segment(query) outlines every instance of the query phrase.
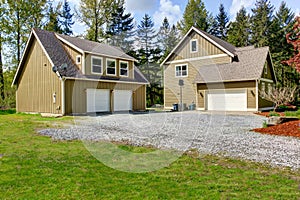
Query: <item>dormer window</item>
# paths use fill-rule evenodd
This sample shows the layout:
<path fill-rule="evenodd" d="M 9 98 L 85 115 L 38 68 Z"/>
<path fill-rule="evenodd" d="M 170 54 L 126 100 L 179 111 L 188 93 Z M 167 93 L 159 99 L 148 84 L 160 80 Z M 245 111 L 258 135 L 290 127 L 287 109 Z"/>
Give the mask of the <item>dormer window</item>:
<path fill-rule="evenodd" d="M 76 64 L 81 64 L 81 55 L 77 55 L 76 58 Z"/>
<path fill-rule="evenodd" d="M 191 39 L 190 45 L 191 49 L 191 53 L 195 53 L 198 52 L 198 40 L 197 39 L 193 39 L 192 41 Z"/>
<path fill-rule="evenodd" d="M 116 73 L 116 60 L 112 59 L 107 59 L 106 62 L 106 74 L 109 75 L 114 75 L 115 77 Z"/>
<path fill-rule="evenodd" d="M 103 62 L 101 61 L 104 60 L 100 57 L 96 57 L 92 56 L 91 59 L 92 63 L 91 61 L 92 65 L 92 73 L 94 74 L 98 74 L 102 75 L 103 74 L 102 65 Z"/>
<path fill-rule="evenodd" d="M 128 62 L 122 61 L 120 61 L 120 76 L 128 77 Z"/>

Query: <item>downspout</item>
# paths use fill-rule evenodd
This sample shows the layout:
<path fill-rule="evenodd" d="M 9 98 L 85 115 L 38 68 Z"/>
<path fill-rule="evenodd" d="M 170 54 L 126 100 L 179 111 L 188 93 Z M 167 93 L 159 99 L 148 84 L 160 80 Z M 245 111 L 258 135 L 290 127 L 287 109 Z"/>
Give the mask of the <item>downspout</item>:
<path fill-rule="evenodd" d="M 62 114 L 64 117 L 65 113 L 65 79 L 66 78 L 62 77 L 61 82 L 61 99 L 62 97 L 61 101 L 62 107 L 61 105 L 62 109 Z"/>
<path fill-rule="evenodd" d="M 86 61 L 85 57 L 85 53 L 83 51 L 82 60 L 82 72 L 85 76 L 86 71 L 85 66 L 86 66 L 85 59 Z"/>
<path fill-rule="evenodd" d="M 259 111 L 259 104 L 258 106 L 259 102 L 259 97 L 258 84 L 258 80 L 256 80 L 256 111 Z"/>

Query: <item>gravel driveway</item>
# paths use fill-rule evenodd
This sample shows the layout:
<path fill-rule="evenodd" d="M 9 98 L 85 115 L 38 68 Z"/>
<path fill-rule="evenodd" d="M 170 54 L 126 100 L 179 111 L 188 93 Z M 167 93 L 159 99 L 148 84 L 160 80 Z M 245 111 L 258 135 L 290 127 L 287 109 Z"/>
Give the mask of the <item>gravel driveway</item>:
<path fill-rule="evenodd" d="M 74 117 L 75 126 L 71 126 L 64 129 L 48 129 L 40 131 L 39 134 L 50 136 L 55 139 L 60 140 L 75 140 L 73 139 L 100 141 L 100 140 L 111 141 L 126 141 L 137 146 L 150 145 L 159 148 L 176 149 L 181 151 L 185 151 L 189 149 L 198 149 L 200 153 L 211 154 L 220 154 L 226 156 L 245 159 L 260 162 L 266 162 L 275 166 L 284 166 L 296 169 L 300 167 L 300 140 L 296 138 L 288 137 L 266 135 L 253 132 L 250 131 L 251 129 L 261 127 L 265 118 L 263 117 L 250 114 L 241 114 L 233 113 L 229 114 L 221 113 L 210 113 L 191 111 L 192 112 L 174 113 L 126 114 L 107 115 L 92 117 Z"/>

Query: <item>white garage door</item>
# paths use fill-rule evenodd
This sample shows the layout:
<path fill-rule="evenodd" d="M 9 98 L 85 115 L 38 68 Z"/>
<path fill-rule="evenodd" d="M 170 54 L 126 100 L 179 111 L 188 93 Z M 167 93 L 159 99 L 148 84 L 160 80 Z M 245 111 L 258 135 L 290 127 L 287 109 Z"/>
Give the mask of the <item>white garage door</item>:
<path fill-rule="evenodd" d="M 114 111 L 127 111 L 132 110 L 132 91 L 130 90 L 114 90 Z"/>
<path fill-rule="evenodd" d="M 246 111 L 247 109 L 247 97 L 246 90 L 217 90 L 215 91 L 208 91 L 207 96 L 207 110 L 226 111 Z"/>
<path fill-rule="evenodd" d="M 102 89 L 87 89 L 87 112 L 109 112 L 110 110 L 110 90 Z"/>

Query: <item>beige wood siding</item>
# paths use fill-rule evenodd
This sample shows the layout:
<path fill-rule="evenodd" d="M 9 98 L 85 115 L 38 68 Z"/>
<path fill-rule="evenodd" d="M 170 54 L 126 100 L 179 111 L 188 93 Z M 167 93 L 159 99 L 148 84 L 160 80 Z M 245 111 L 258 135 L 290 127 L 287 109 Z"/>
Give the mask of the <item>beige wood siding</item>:
<path fill-rule="evenodd" d="M 204 109 L 205 107 L 205 95 L 208 90 L 219 89 L 247 89 L 247 108 L 250 109 L 256 109 L 256 82 L 254 81 L 245 81 L 241 82 L 235 82 L 212 84 L 198 84 L 197 89 L 198 104 L 198 108 Z"/>
<path fill-rule="evenodd" d="M 120 77 L 120 67 L 119 65 L 120 61 L 128 62 L 128 66 L 129 70 L 128 73 L 129 73 L 128 77 L 132 79 L 134 79 L 134 62 L 132 61 L 125 60 L 112 58 L 103 56 L 94 55 L 90 54 L 86 54 L 85 57 L 85 61 L 86 67 L 85 71 L 86 75 L 96 75 L 92 73 L 91 62 L 91 60 L 92 56 L 99 57 L 100 57 L 104 60 L 102 60 L 103 68 L 103 75 L 106 76 L 106 60 L 109 59 L 115 59 L 116 61 L 116 77 Z M 110 74 L 109 76 L 111 76 Z"/>
<path fill-rule="evenodd" d="M 16 97 L 17 101 L 16 108 L 18 112 L 50 113 L 55 114 L 61 114 L 61 82 L 55 73 L 53 73 L 51 64 L 36 39 L 34 39 L 32 43 L 29 48 L 30 48 L 29 52 L 26 56 L 26 61 L 22 72 L 19 78 L 19 82 L 17 84 L 17 88 Z M 56 103 L 53 102 L 53 94 L 56 94 Z"/>
<path fill-rule="evenodd" d="M 78 114 L 82 114 L 86 113 L 86 103 L 87 105 L 86 89 L 111 89 L 111 110 L 113 110 L 113 101 L 112 94 L 113 90 L 133 90 L 133 110 L 146 110 L 145 94 L 146 95 L 146 85 L 127 84 L 121 83 L 99 82 L 94 81 L 76 80 L 66 80 L 65 84 L 66 100 L 66 114 L 71 114 L 73 113 Z"/>
<path fill-rule="evenodd" d="M 180 60 L 184 59 L 195 58 L 212 55 L 225 54 L 225 52 L 220 49 L 198 34 L 194 32 L 192 32 L 183 42 L 179 47 L 167 61 Z M 190 41 L 195 39 L 198 43 L 198 51 L 195 53 L 191 53 L 191 50 Z"/>
<path fill-rule="evenodd" d="M 81 71 L 82 69 L 82 60 L 83 58 L 81 57 L 81 64 L 77 64 L 76 62 L 76 58 L 77 56 L 82 56 L 80 52 L 79 52 L 73 48 L 65 44 L 63 44 L 64 49 L 67 51 L 70 57 L 74 64 L 76 64 Z"/>

